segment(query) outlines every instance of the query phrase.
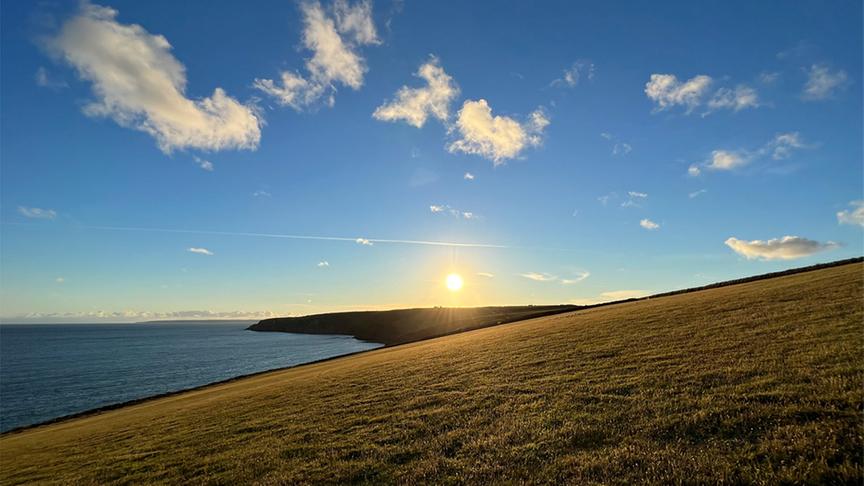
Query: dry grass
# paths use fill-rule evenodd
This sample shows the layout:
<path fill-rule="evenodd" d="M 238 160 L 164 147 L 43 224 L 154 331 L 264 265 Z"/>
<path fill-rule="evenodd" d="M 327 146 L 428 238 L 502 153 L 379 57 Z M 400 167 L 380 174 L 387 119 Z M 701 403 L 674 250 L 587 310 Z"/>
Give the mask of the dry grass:
<path fill-rule="evenodd" d="M 0 482 L 109 483 L 392 483 L 709 483 L 862 483 L 864 348 L 864 265 L 850 265 L 699 292 L 585 310 L 464 333 L 255 377 L 95 415 L 0 437 Z"/>

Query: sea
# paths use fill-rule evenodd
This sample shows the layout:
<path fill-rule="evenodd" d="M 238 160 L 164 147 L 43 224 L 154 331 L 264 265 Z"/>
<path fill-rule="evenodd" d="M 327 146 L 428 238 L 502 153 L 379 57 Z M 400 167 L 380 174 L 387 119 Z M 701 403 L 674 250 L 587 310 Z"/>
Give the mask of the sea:
<path fill-rule="evenodd" d="M 296 365 L 322 359 L 380 347 L 378 343 L 363 342 L 349 336 L 296 334 L 276 332 L 254 332 L 245 329 L 255 321 L 197 321 L 191 322 L 110 324 L 0 324 L 0 432 L 118 403 L 191 388 L 248 374 Z"/>

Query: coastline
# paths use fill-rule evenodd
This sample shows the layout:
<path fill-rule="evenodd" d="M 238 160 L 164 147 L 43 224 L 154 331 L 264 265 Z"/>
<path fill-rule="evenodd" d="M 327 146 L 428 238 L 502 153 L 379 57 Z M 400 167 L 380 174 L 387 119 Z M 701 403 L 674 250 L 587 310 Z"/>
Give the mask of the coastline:
<path fill-rule="evenodd" d="M 268 482 L 291 484 L 373 482 L 380 484 L 443 482 L 458 476 L 483 485 L 506 477 L 528 482 L 539 474 L 550 481 L 585 483 L 603 477 L 623 477 L 630 483 L 644 479 L 643 463 L 660 465 L 653 477 L 657 483 L 675 482 L 685 473 L 704 482 L 717 477 L 753 479 L 766 470 L 776 482 L 793 479 L 816 458 L 832 459 L 807 475 L 814 483 L 853 482 L 860 474 L 858 416 L 861 370 L 862 265 L 856 264 L 707 291 L 611 306 L 488 328 L 265 374 L 0 437 L 4 483 L 181 483 L 206 476 L 207 482 L 229 484 Z M 742 434 L 730 441 L 729 432 Z"/>
<path fill-rule="evenodd" d="M 288 366 L 239 375 L 229 378 L 178 390 L 115 403 L 71 414 L 61 416 L 45 421 L 38 422 L 33 424 L 16 427 L 0 433 L 0 437 L 12 435 L 29 430 L 81 418 L 97 415 L 106 412 L 174 396 L 205 389 L 271 373 L 283 371 L 326 362 L 338 359 L 370 352 L 387 347 L 383 345 L 375 348 L 338 355 Z"/>
<path fill-rule="evenodd" d="M 366 354 L 384 349 L 389 349 L 482 329 L 520 323 L 545 316 L 535 316 L 528 319 L 498 323 L 472 329 L 461 330 L 396 344 L 389 344 L 353 337 L 358 340 L 382 345 L 375 348 L 320 359 L 299 364 L 239 375 L 226 379 L 187 388 L 107 405 L 24 426 L 16 427 L 0 433 L 0 437 L 9 436 L 41 427 L 97 415 L 102 413 L 161 399 L 201 390 L 267 374 L 306 367 L 345 358 Z M 864 262 L 864 256 L 849 259 L 841 260 L 753 276 L 711 284 L 704 286 L 666 292 L 643 297 L 620 300 L 577 307 L 570 311 L 557 313 L 556 316 L 614 305 L 661 298 L 748 283 L 768 279 L 794 275 L 829 268 Z M 258 332 L 287 332 L 285 331 L 254 331 Z M 294 334 L 311 334 L 294 332 Z"/>

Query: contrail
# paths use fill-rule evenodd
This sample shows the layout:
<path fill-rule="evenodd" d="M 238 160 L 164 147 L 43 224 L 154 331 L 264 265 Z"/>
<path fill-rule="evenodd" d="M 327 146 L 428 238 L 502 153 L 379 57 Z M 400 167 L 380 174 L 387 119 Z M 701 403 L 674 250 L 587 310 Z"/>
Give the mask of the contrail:
<path fill-rule="evenodd" d="M 367 244 L 375 243 L 447 247 L 456 248 L 479 248 L 563 252 L 571 252 L 584 251 L 571 248 L 539 247 L 476 243 L 399 239 L 306 235 L 298 235 L 271 233 L 241 232 L 165 228 L 88 225 L 74 224 L 76 228 L 107 231 L 147 232 L 225 236 L 230 236 L 306 240 L 351 242 Z M 38 226 L 30 223 L 8 222 L 2 222 L 0 224 L 29 227 Z"/>
<path fill-rule="evenodd" d="M 235 236 L 303 240 L 333 241 L 352 242 L 360 242 L 364 241 L 372 243 L 416 245 L 452 247 L 510 249 L 510 246 L 479 243 L 466 243 L 439 241 L 371 238 L 359 237 L 352 238 L 348 237 L 280 234 L 268 233 L 216 231 L 158 228 L 112 226 L 78 225 L 79 228 L 98 230 L 111 231 L 152 232 L 188 234 L 227 236 Z"/>

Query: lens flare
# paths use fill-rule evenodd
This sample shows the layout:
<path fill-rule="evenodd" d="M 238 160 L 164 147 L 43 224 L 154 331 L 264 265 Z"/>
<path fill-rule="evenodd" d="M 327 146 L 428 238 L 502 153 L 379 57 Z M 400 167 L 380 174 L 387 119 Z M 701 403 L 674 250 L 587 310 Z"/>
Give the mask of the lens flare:
<path fill-rule="evenodd" d="M 463 280 L 461 276 L 455 273 L 447 276 L 446 279 L 446 286 L 450 291 L 454 292 L 458 291 L 462 288 L 463 284 Z"/>

